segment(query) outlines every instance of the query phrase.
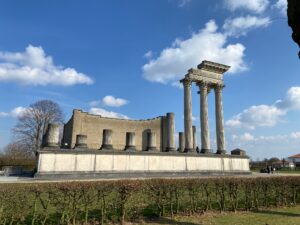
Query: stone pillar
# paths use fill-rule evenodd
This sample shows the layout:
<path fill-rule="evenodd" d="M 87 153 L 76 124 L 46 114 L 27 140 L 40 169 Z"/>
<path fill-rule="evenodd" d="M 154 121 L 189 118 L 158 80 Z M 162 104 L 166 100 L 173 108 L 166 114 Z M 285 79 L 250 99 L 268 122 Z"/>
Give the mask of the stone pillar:
<path fill-rule="evenodd" d="M 185 144 L 185 152 L 193 152 L 192 130 L 192 112 L 191 93 L 191 84 L 192 84 L 191 80 L 185 79 L 181 82 L 183 82 L 184 88 L 184 124 Z"/>
<path fill-rule="evenodd" d="M 208 113 L 208 109 L 207 96 L 209 92 L 208 88 L 209 88 L 207 83 L 202 82 L 199 86 L 200 90 L 200 115 L 201 135 L 201 153 L 208 153 L 211 151 L 210 146 L 209 124 Z"/>
<path fill-rule="evenodd" d="M 193 149 L 195 150 L 197 146 L 197 142 L 196 131 L 196 126 L 192 126 L 193 134 Z"/>
<path fill-rule="evenodd" d="M 215 101 L 216 119 L 216 129 L 217 147 L 217 154 L 226 154 L 225 148 L 225 144 L 224 125 L 223 113 L 222 94 L 222 90 L 224 86 L 223 84 L 217 84 L 214 89 L 215 91 Z"/>
<path fill-rule="evenodd" d="M 56 124 L 48 124 L 48 127 L 46 133 L 44 137 L 44 147 L 59 147 L 59 131 L 60 125 Z"/>
<path fill-rule="evenodd" d="M 174 117 L 174 113 L 167 113 L 166 117 L 167 121 L 167 144 L 166 151 L 176 151 L 175 144 L 175 136 L 174 138 L 175 132 L 175 126 Z"/>
<path fill-rule="evenodd" d="M 75 148 L 87 148 L 87 135 L 83 135 L 79 134 L 80 135 L 76 135 L 76 141 Z"/>
<path fill-rule="evenodd" d="M 157 150 L 156 147 L 156 133 L 152 132 L 148 132 L 147 135 L 147 151 L 152 151 Z"/>
<path fill-rule="evenodd" d="M 135 137 L 135 133 L 133 132 L 126 132 L 126 145 L 124 150 L 127 151 L 136 150 Z"/>
<path fill-rule="evenodd" d="M 184 152 L 185 146 L 185 137 L 183 132 L 179 132 L 179 152 Z"/>
<path fill-rule="evenodd" d="M 103 150 L 108 150 L 113 149 L 112 142 L 112 130 L 108 129 L 104 129 L 103 132 L 103 136 L 102 145 L 100 149 Z"/>

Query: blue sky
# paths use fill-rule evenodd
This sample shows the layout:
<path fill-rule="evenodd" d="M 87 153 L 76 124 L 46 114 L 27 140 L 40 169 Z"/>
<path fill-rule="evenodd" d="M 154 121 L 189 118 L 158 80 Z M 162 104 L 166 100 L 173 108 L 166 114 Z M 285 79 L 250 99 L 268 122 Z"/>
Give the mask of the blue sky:
<path fill-rule="evenodd" d="M 230 65 L 231 69 L 225 76 L 226 87 L 223 93 L 224 115 L 226 131 L 226 143 L 228 152 L 237 147 L 244 148 L 253 159 L 275 156 L 284 157 L 300 152 L 300 86 L 298 48 L 291 38 L 291 30 L 288 26 L 285 12 L 286 0 L 200 0 L 143 0 L 119 0 L 87 1 L 55 0 L 49 1 L 31 0 L 27 1 L 5 0 L 0 2 L 0 148 L 6 145 L 11 139 L 11 131 L 17 119 L 31 103 L 43 99 L 50 99 L 59 103 L 63 109 L 68 120 L 74 108 L 106 116 L 140 119 L 156 117 L 169 112 L 176 112 L 176 132 L 183 131 L 183 91 L 178 82 L 189 68 L 195 67 L 203 60 L 210 60 Z M 214 93 L 209 94 L 210 131 L 214 150 L 215 144 Z M 193 87 L 193 110 L 194 122 L 199 133 L 199 97 L 197 87 Z"/>

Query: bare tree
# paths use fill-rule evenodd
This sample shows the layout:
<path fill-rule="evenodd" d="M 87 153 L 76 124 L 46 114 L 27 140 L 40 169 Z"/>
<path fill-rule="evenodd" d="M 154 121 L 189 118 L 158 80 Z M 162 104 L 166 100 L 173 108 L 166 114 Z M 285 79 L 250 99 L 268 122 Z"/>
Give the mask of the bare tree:
<path fill-rule="evenodd" d="M 18 142 L 25 146 L 29 150 L 36 155 L 42 143 L 42 138 L 46 131 L 47 127 L 49 123 L 62 123 L 64 118 L 62 110 L 58 104 L 50 100 L 40 100 L 30 105 L 27 110 L 23 114 L 23 115 L 18 118 L 18 121 L 13 131 Z"/>

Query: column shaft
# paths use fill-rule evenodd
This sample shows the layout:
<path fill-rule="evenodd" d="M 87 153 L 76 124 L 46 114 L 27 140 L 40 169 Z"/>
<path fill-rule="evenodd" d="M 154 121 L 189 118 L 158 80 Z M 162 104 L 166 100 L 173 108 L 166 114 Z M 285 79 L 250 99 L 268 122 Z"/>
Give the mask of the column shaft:
<path fill-rule="evenodd" d="M 185 146 L 185 137 L 183 132 L 179 132 L 179 152 L 184 152 Z"/>
<path fill-rule="evenodd" d="M 217 147 L 217 154 L 224 154 L 226 153 L 225 148 L 225 144 L 224 125 L 223 113 L 222 94 L 222 88 L 225 86 L 223 85 L 217 85 L 215 88 L 215 101 L 216 119 L 216 129 Z"/>
<path fill-rule="evenodd" d="M 108 129 L 104 129 L 103 132 L 103 136 L 102 145 L 100 149 L 113 149 L 112 142 L 112 130 Z"/>
<path fill-rule="evenodd" d="M 148 132 L 147 135 L 147 151 L 153 151 L 157 150 L 156 147 L 156 133 L 152 132 Z"/>
<path fill-rule="evenodd" d="M 167 113 L 166 117 L 167 121 L 167 146 L 166 151 L 174 151 L 176 150 L 175 145 L 175 136 L 174 138 L 175 131 L 174 114 L 175 113 Z"/>
<path fill-rule="evenodd" d="M 59 124 L 48 124 L 48 127 L 46 133 L 44 137 L 43 144 L 44 147 L 59 147 Z"/>
<path fill-rule="evenodd" d="M 193 149 L 196 149 L 197 145 L 196 129 L 196 126 L 192 126 L 193 134 Z"/>
<path fill-rule="evenodd" d="M 184 90 L 184 124 L 185 142 L 185 151 L 188 152 L 192 152 L 193 150 L 192 131 L 192 112 L 191 93 L 191 81 L 186 79 L 183 80 Z"/>
<path fill-rule="evenodd" d="M 126 151 L 129 150 L 134 150 L 136 149 L 135 140 L 135 133 L 133 132 L 126 132 L 126 145 L 124 150 Z"/>
<path fill-rule="evenodd" d="M 201 135 L 201 153 L 208 153 L 211 151 L 210 144 L 209 124 L 208 111 L 207 94 L 208 96 L 208 84 L 206 83 L 201 83 L 199 87 L 200 89 L 200 115 Z"/>

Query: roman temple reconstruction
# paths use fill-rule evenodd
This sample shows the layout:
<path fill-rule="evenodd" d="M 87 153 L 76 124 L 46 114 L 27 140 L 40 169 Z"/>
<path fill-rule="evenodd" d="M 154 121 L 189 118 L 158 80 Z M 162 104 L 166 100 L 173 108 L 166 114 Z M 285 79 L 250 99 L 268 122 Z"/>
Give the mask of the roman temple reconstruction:
<path fill-rule="evenodd" d="M 89 178 L 93 177 L 106 178 L 122 178 L 131 177 L 135 178 L 148 177 L 173 177 L 198 176 L 204 174 L 249 174 L 249 158 L 243 150 L 233 150 L 230 155 L 226 154 L 222 103 L 223 75 L 231 67 L 208 61 L 204 61 L 195 69 L 190 69 L 181 82 L 184 88 L 184 132 L 179 132 L 177 148 L 175 142 L 175 116 L 173 112 L 156 118 L 145 120 L 136 120 L 108 118 L 74 109 L 71 119 L 65 124 L 61 141 L 60 137 L 60 127 L 55 124 L 50 124 L 44 138 L 44 147 L 39 153 L 37 178 Z M 196 127 L 192 123 L 192 109 L 191 88 L 193 82 L 199 87 L 200 101 L 200 133 L 201 147 L 197 148 L 197 138 Z M 210 143 L 207 95 L 214 89 L 215 101 L 216 140 L 217 146 L 216 152 L 211 149 Z"/>

